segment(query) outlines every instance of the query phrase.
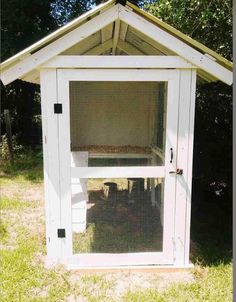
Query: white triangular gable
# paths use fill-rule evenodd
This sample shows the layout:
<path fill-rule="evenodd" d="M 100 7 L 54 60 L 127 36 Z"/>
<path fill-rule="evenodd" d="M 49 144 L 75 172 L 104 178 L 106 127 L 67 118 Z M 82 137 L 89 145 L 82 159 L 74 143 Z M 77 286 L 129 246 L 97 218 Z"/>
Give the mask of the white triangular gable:
<path fill-rule="evenodd" d="M 119 4 L 114 5 L 96 15 L 90 20 L 78 25 L 75 29 L 66 33 L 49 44 L 19 61 L 2 70 L 1 81 L 6 85 L 19 78 L 28 81 L 37 83 L 39 75 L 38 69 L 44 64 L 55 57 L 60 54 L 71 55 L 98 55 L 102 54 L 107 55 L 153 55 L 157 56 L 162 55 L 177 55 L 197 68 L 199 75 L 209 80 L 220 80 L 230 85 L 232 84 L 232 72 L 208 56 L 202 53 L 151 22 L 130 9 Z M 132 35 L 137 38 L 132 39 Z"/>

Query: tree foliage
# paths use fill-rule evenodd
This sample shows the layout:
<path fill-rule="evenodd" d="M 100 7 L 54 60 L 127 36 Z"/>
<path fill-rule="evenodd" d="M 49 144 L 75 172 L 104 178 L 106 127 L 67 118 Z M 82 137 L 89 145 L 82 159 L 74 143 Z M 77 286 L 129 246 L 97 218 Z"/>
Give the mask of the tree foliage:
<path fill-rule="evenodd" d="M 197 85 L 195 128 L 194 161 L 193 196 L 193 209 L 202 214 L 205 213 L 205 219 L 209 221 L 209 218 L 215 216 L 214 227 L 216 223 L 221 223 L 221 227 L 227 224 L 231 230 L 232 190 L 232 88 L 220 82 L 215 83 L 201 84 Z M 232 59 L 232 0 L 211 0 L 207 1 L 203 0 L 159 0 L 145 6 L 146 10 L 181 31 L 209 47 L 228 59 Z"/>
<path fill-rule="evenodd" d="M 158 0 L 158 1 L 145 5 L 145 9 L 149 11 L 152 14 L 160 18 L 164 21 L 207 46 L 232 61 L 232 0 L 211 0 L 207 1 L 203 0 Z"/>

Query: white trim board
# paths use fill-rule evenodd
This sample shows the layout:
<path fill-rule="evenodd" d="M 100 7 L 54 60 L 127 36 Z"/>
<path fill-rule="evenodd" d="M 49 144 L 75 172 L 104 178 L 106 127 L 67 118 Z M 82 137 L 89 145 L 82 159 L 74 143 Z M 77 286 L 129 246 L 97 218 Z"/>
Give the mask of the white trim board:
<path fill-rule="evenodd" d="M 129 9 L 119 4 L 117 4 L 90 20 L 84 23 L 58 39 L 31 55 L 26 55 L 22 61 L 15 63 L 10 67 L 2 71 L 1 78 L 4 85 L 6 85 L 17 79 L 21 79 L 33 70 L 67 49 L 114 22 L 118 23 L 121 21 L 136 29 L 139 32 L 149 37 L 161 45 L 180 56 L 198 68 L 209 77 L 220 80 L 228 85 L 232 85 L 232 72 L 207 56 L 203 54 L 179 39 L 170 34 L 156 25 L 153 24 Z M 121 40 L 117 40 L 118 34 L 117 36 L 118 28 L 116 31 L 116 39 L 113 39 L 113 55 L 116 49 L 122 42 Z M 123 41 L 125 46 L 129 45 Z"/>
<path fill-rule="evenodd" d="M 102 178 L 100 179 L 107 178 L 138 178 L 142 177 L 153 178 L 153 177 L 158 178 L 164 178 L 165 176 L 165 167 L 154 166 L 144 167 L 143 166 L 139 167 L 135 166 L 137 167 L 71 167 L 71 177 L 74 178 Z"/>
<path fill-rule="evenodd" d="M 60 55 L 55 57 L 51 60 L 41 66 L 41 68 L 120 68 L 149 68 L 153 69 L 158 68 L 169 68 L 188 69 L 195 68 L 193 65 L 182 58 L 178 56 L 123 56 L 64 56 Z M 110 39 L 109 41 L 108 41 L 110 46 Z"/>
<path fill-rule="evenodd" d="M 91 20 L 83 24 L 74 30 L 41 49 L 32 55 L 23 60 L 7 70 L 2 72 L 1 77 L 2 82 L 6 85 L 17 79 L 22 77 L 32 70 L 36 68 L 48 60 L 69 48 L 97 31 L 101 30 L 103 28 L 113 22 L 118 18 L 118 6 L 114 6 L 97 16 Z"/>
<path fill-rule="evenodd" d="M 119 18 L 124 22 L 133 27 L 144 34 L 150 37 L 167 48 L 170 49 L 179 55 L 206 72 L 217 78 L 226 84 L 231 85 L 233 80 L 233 76 L 232 72 L 222 66 L 201 53 L 185 43 L 158 27 L 126 8 L 119 4 Z"/>

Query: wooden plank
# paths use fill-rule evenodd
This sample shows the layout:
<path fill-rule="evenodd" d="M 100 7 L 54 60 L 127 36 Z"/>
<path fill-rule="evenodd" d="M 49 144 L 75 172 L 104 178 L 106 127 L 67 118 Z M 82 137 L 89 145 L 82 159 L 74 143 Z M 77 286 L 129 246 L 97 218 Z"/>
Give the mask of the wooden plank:
<path fill-rule="evenodd" d="M 89 158 L 152 158 L 152 155 L 150 154 L 139 154 L 133 153 L 135 154 L 126 153 L 128 154 L 120 153 L 121 154 L 113 153 L 89 153 Z"/>
<path fill-rule="evenodd" d="M 143 18 L 137 15 L 124 7 L 120 6 L 119 13 L 119 18 L 124 22 L 136 28 L 143 33 L 147 35 L 153 39 L 157 41 L 164 46 L 170 49 L 193 64 L 227 84 L 230 85 L 232 84 L 232 72 L 215 62 L 210 59 L 203 54 L 191 47 L 187 45 L 183 42 L 162 29 L 147 21 Z"/>
<path fill-rule="evenodd" d="M 56 70 L 44 70 L 40 72 L 41 84 L 41 101 L 42 115 L 43 137 L 44 172 L 45 205 L 46 219 L 46 232 L 47 254 L 47 263 L 57 263 L 61 256 L 61 242 L 57 235 L 57 229 L 60 228 L 60 222 L 61 210 L 60 206 L 59 167 L 58 138 L 58 115 L 54 113 L 54 103 L 57 103 L 57 87 Z"/>
<path fill-rule="evenodd" d="M 151 167 L 153 166 L 145 167 L 139 167 L 135 166 L 137 167 L 71 167 L 71 175 L 72 179 L 75 178 L 86 178 L 84 179 L 91 178 L 126 178 L 155 177 L 159 177 L 161 178 L 165 176 L 165 167 Z"/>
<path fill-rule="evenodd" d="M 135 265 L 166 264 L 170 264 L 169 261 L 162 252 L 144 252 L 142 253 L 124 253 L 116 254 L 106 253 L 78 254 L 74 254 L 69 263 L 68 264 L 71 268 L 74 264 L 80 267 L 105 267 L 110 266 L 112 267 L 129 265 L 130 266 Z"/>
<path fill-rule="evenodd" d="M 196 94 L 196 71 L 192 70 L 194 71 L 191 71 L 191 85 L 190 98 L 189 119 L 189 123 L 188 144 L 188 154 L 187 181 L 187 188 L 188 188 L 186 193 L 187 197 L 186 204 L 186 216 L 185 221 L 186 219 L 185 240 L 185 249 L 184 264 L 187 265 L 189 264 L 190 244 L 190 231 L 191 209 L 191 203 L 192 183 L 193 163 L 193 159 L 194 137 L 194 132 L 195 110 L 195 106 L 196 100 L 195 102 Z"/>
<path fill-rule="evenodd" d="M 112 51 L 112 55 L 115 55 L 116 53 L 117 44 L 119 39 L 120 27 L 120 19 L 117 19 L 115 22 L 114 34 L 113 41 Z"/>
<path fill-rule="evenodd" d="M 136 29 L 136 28 L 129 26 L 129 33 L 130 33 L 129 37 L 137 37 L 145 42 L 152 47 L 157 51 L 163 53 L 163 54 L 171 56 L 176 55 L 175 52 L 174 52 L 167 48 L 162 45 L 145 34 L 144 34 Z M 132 43 L 131 40 L 130 42 Z"/>
<path fill-rule="evenodd" d="M 77 179 L 73 179 L 72 184 L 72 231 L 76 233 L 80 233 L 85 231 L 86 229 L 87 207 L 88 196 L 87 191 L 87 180 L 78 178 Z M 77 151 L 75 152 L 71 152 L 72 166 L 77 167 L 88 167 L 88 152 L 84 151 Z"/>
<path fill-rule="evenodd" d="M 161 68 L 165 69 L 168 68 L 176 68 L 183 69 L 194 68 L 194 66 L 178 56 L 145 56 L 141 55 L 133 57 L 129 56 L 99 56 L 61 56 L 61 55 L 54 58 L 41 66 L 43 68 L 120 68 L 152 68 L 150 69 Z M 120 40 L 118 43 L 118 47 L 120 47 Z M 121 42 L 126 43 L 127 42 Z"/>
<path fill-rule="evenodd" d="M 179 113 L 178 136 L 177 163 L 177 168 L 183 169 L 183 175 L 177 175 L 176 199 L 175 222 L 175 265 L 184 265 L 185 247 L 185 243 L 186 221 L 186 208 L 187 204 L 186 193 L 188 190 L 187 178 L 188 160 L 188 146 L 189 124 L 190 101 L 191 93 L 191 71 L 187 70 L 185 71 L 181 71 L 180 84 L 180 96 Z"/>
<path fill-rule="evenodd" d="M 119 40 L 117 46 L 119 49 L 123 51 L 129 55 L 141 55 L 141 56 L 145 54 L 136 47 L 127 42 L 125 42 L 121 40 Z"/>
<path fill-rule="evenodd" d="M 142 38 L 141 36 L 145 36 L 140 33 L 141 32 L 136 31 L 134 32 L 133 28 L 129 27 L 129 30 L 126 36 L 126 41 L 132 45 L 136 47 L 141 51 L 149 55 L 160 55 L 167 54 L 169 53 L 162 52 L 156 48 L 154 47 Z M 157 44 L 155 42 L 155 40 L 153 44 Z M 123 21 L 122 23 L 124 23 Z"/>
<path fill-rule="evenodd" d="M 177 135 L 178 115 L 179 93 L 179 78 L 180 74 L 179 70 L 172 70 L 173 75 L 171 77 L 168 82 L 167 89 L 167 107 L 166 126 L 165 149 L 165 170 L 164 191 L 163 214 L 163 251 L 165 251 L 169 258 L 173 261 L 174 251 L 174 244 L 173 240 L 174 236 L 174 217 L 175 201 L 176 179 L 176 175 L 168 173 L 176 169 L 176 157 Z M 174 151 L 174 154 L 172 162 L 170 160 L 170 151 L 171 147 Z"/>
<path fill-rule="evenodd" d="M 188 43 L 202 52 L 205 53 L 209 54 L 215 58 L 221 63 L 227 67 L 228 69 L 233 67 L 233 63 L 223 57 L 214 51 L 196 40 L 193 39 L 175 28 L 168 24 L 151 14 L 139 8 L 135 5 L 134 5 L 130 2 L 128 2 L 128 7 L 133 9 L 136 12 L 142 16 L 143 16 L 149 20 L 150 20 L 159 26 L 160 26 L 169 32 L 180 38 L 182 40 Z"/>
<path fill-rule="evenodd" d="M 88 51 L 101 44 L 100 41 L 100 36 L 99 32 L 97 32 L 84 39 L 78 43 L 67 49 L 61 53 L 59 54 L 62 55 L 83 55 Z"/>
<path fill-rule="evenodd" d="M 70 168 L 71 164 L 70 136 L 70 111 L 69 88 L 69 82 L 65 82 L 63 78 L 60 74 L 60 70 L 57 71 L 58 91 L 58 103 L 62 103 L 62 114 L 58 114 L 58 138 L 59 159 L 60 167 L 59 171 L 60 183 L 61 205 L 61 228 L 65 229 L 66 237 L 61 239 L 62 250 L 60 262 L 63 263 L 67 262 L 68 257 L 72 256 L 72 252 L 73 248 L 72 243 L 72 218 L 71 201 L 72 197 L 71 178 L 71 172 Z"/>
<path fill-rule="evenodd" d="M 16 79 L 21 77 L 28 73 L 28 72 L 42 64 L 54 56 L 62 52 L 66 49 L 79 42 L 107 25 L 115 21 L 118 17 L 118 9 L 116 5 L 91 20 L 72 31 L 36 52 L 34 54 L 5 71 L 3 71 L 1 75 L 1 79 L 4 85 L 8 84 Z"/>
<path fill-rule="evenodd" d="M 85 56 L 90 55 L 99 55 L 103 53 L 104 52 L 105 52 L 111 48 L 113 44 L 113 40 L 111 39 L 107 41 L 102 44 L 98 45 L 95 47 L 91 49 L 84 54 Z"/>
<path fill-rule="evenodd" d="M 72 270 L 76 270 L 77 275 L 78 274 L 86 274 L 90 275 L 93 274 L 122 273 L 143 273 L 147 274 L 160 273 L 176 273 L 191 272 L 191 271 L 194 267 L 192 264 L 188 266 L 180 267 L 175 266 L 171 265 L 140 265 L 112 266 L 105 266 L 81 267 L 77 261 L 78 259 L 75 258 L 74 261 L 72 259 L 66 266 L 67 269 Z"/>
<path fill-rule="evenodd" d="M 113 23 L 110 24 L 102 29 L 101 30 L 101 42 L 102 44 L 108 40 L 112 39 L 113 33 Z M 108 55 L 110 54 L 112 46 L 111 47 L 110 49 L 105 51 L 103 54 Z"/>
<path fill-rule="evenodd" d="M 57 30 L 48 35 L 27 48 L 6 60 L 0 65 L 1 66 L 1 70 L 5 69 L 14 64 L 19 60 L 23 59 L 32 53 L 37 51 L 40 48 L 42 48 L 53 40 L 67 32 L 74 29 L 76 27 L 90 18 L 102 11 L 104 12 L 105 11 L 115 3 L 115 0 L 109 0 L 105 3 L 103 3 L 97 6 L 93 9 L 80 16 L 67 24 L 61 27 Z"/>
<path fill-rule="evenodd" d="M 120 22 L 120 40 L 125 41 L 127 32 L 128 30 L 128 24 L 124 23 L 125 22 Z M 121 51 L 120 49 L 117 49 L 117 55 L 120 55 Z"/>

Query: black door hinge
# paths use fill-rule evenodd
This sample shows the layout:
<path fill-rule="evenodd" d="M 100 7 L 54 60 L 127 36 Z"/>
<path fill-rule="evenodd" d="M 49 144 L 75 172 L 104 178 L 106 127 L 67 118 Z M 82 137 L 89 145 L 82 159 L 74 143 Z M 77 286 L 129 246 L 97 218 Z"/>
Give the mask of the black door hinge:
<path fill-rule="evenodd" d="M 66 237 L 65 230 L 66 229 L 57 229 L 57 232 L 58 238 L 65 238 Z"/>
<path fill-rule="evenodd" d="M 54 106 L 54 113 L 57 114 L 61 114 L 62 112 L 62 104 L 60 103 L 55 103 Z"/>

